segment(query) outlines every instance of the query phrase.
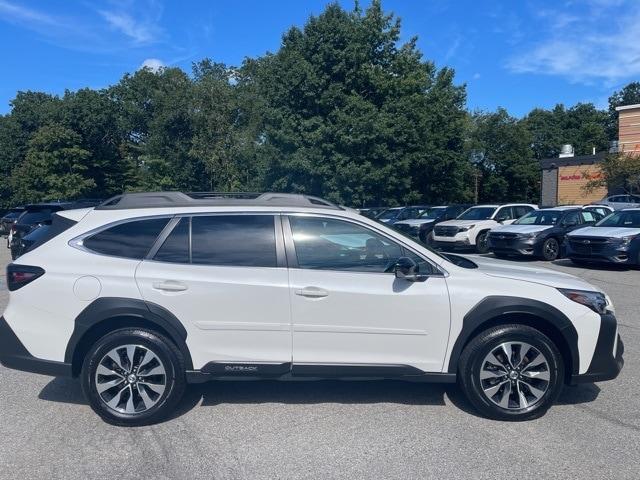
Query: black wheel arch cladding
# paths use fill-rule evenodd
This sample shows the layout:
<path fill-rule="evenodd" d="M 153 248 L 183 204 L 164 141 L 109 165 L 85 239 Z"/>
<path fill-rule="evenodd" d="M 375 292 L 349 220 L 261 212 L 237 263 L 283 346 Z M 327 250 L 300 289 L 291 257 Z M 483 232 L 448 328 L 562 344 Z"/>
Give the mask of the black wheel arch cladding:
<path fill-rule="evenodd" d="M 65 353 L 65 362 L 72 364 L 76 353 L 79 348 L 87 348 L 83 343 L 87 336 L 94 328 L 101 327 L 106 328 L 105 334 L 112 330 L 129 326 L 144 328 L 145 324 L 150 324 L 166 334 L 175 344 L 183 355 L 186 368 L 192 369 L 192 360 L 186 344 L 187 332 L 182 323 L 168 310 L 156 304 L 139 299 L 112 297 L 101 297 L 92 302 L 76 317 L 72 334 L 68 342 Z M 114 321 L 113 328 L 108 328 L 108 321 Z"/>
<path fill-rule="evenodd" d="M 502 319 L 509 323 L 514 323 L 514 319 L 519 315 L 528 318 L 537 318 L 550 325 L 557 331 L 568 347 L 569 352 L 563 352 L 562 345 L 556 345 L 563 355 L 568 355 L 571 361 L 571 374 L 577 374 L 579 366 L 578 335 L 571 321 L 559 310 L 554 307 L 543 302 L 526 298 L 506 296 L 488 296 L 475 305 L 464 317 L 462 328 L 453 346 L 448 366 L 448 372 L 453 373 L 457 372 L 459 358 L 466 344 L 474 337 L 476 332 L 483 330 L 487 327 L 500 324 Z M 535 327 L 530 321 L 522 323 Z"/>

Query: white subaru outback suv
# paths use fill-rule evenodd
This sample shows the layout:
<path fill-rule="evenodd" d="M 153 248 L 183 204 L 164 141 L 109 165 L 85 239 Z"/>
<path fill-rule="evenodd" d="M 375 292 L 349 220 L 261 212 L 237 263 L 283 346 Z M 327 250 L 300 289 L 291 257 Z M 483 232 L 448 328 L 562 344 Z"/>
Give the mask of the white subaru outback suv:
<path fill-rule="evenodd" d="M 480 205 L 469 208 L 455 219 L 440 223 L 434 228 L 433 245 L 447 250 L 466 249 L 474 248 L 479 253 L 485 253 L 489 252 L 488 239 L 488 234 L 491 229 L 500 225 L 510 224 L 531 211 L 538 208 L 534 205 L 513 203 L 501 205 Z"/>
<path fill-rule="evenodd" d="M 571 275 L 483 260 L 481 265 L 456 255 L 442 256 L 380 223 L 316 198 L 299 195 L 265 194 L 251 198 L 195 197 L 177 192 L 122 194 L 95 208 L 59 212 L 44 239 L 6 268 L 10 299 L 0 323 L 0 360 L 6 367 L 44 374 L 78 377 L 90 406 L 108 423 L 139 426 L 157 421 L 177 406 L 187 383 L 230 378 L 266 378 L 286 380 L 328 378 L 389 378 L 423 382 L 457 383 L 480 413 L 496 419 L 519 420 L 540 417 L 556 399 L 563 385 L 614 379 L 624 364 L 612 302 L 598 288 Z"/>

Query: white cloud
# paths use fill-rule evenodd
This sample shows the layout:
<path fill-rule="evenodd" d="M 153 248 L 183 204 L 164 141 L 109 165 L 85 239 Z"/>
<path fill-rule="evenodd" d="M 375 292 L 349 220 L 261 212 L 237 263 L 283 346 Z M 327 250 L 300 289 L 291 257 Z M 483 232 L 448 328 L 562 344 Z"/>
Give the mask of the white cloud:
<path fill-rule="evenodd" d="M 549 28 L 545 33 L 547 38 L 532 45 L 527 45 L 525 50 L 517 53 L 507 63 L 507 67 L 514 73 L 533 73 L 560 76 L 577 83 L 591 84 L 595 82 L 602 82 L 609 85 L 640 75 L 640 3 L 636 2 L 627 3 L 620 0 L 591 0 L 580 18 L 574 13 L 565 16 L 561 11 L 557 13 L 558 22 L 548 22 Z M 553 11 L 545 11 L 541 16 L 546 18 L 555 16 Z"/>
<path fill-rule="evenodd" d="M 132 15 L 126 12 L 106 11 L 98 11 L 112 28 L 124 34 L 138 44 L 145 44 L 150 43 L 156 40 L 158 29 L 154 24 L 134 18 Z"/>
<path fill-rule="evenodd" d="M 145 60 L 144 60 L 142 64 L 140 65 L 139 69 L 143 69 L 146 68 L 150 70 L 155 73 L 156 73 L 160 70 L 165 67 L 165 65 L 161 60 L 154 58 L 149 58 Z"/>
<path fill-rule="evenodd" d="M 0 21 L 8 22 L 37 33 L 41 37 L 52 43 L 72 50 L 89 51 L 93 53 L 108 53 L 136 47 L 141 47 L 157 42 L 163 38 L 164 33 L 160 25 L 162 6 L 155 0 L 130 2 L 110 1 L 107 8 L 103 10 L 97 10 L 89 4 L 81 4 L 71 13 L 62 15 L 57 13 L 54 2 L 46 7 L 33 8 L 20 5 L 17 0 L 0 0 Z"/>

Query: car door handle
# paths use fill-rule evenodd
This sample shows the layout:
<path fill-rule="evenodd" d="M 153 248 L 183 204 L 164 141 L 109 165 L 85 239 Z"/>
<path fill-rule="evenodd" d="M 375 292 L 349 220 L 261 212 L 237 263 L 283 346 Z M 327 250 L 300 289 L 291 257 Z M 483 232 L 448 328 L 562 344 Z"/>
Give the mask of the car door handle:
<path fill-rule="evenodd" d="M 311 298 L 322 298 L 328 296 L 328 292 L 324 290 L 317 287 L 307 287 L 295 290 L 295 294 L 301 296 Z"/>
<path fill-rule="evenodd" d="M 161 281 L 157 282 L 153 282 L 152 286 L 155 289 L 164 291 L 173 292 L 185 291 L 188 287 L 184 284 L 174 281 Z"/>

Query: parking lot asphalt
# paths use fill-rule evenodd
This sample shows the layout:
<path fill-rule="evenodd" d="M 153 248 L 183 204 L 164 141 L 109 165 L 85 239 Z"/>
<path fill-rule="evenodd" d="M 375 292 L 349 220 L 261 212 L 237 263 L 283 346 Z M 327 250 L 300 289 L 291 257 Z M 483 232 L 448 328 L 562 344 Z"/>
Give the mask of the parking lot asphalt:
<path fill-rule="evenodd" d="M 0 367 L 0 478 L 131 479 L 356 479 L 460 479 L 531 478 L 552 479 L 640 479 L 640 270 L 577 268 L 562 260 L 546 266 L 580 276 L 608 291 L 614 302 L 625 347 L 625 368 L 615 381 L 565 388 L 557 404 L 541 419 L 516 424 L 482 419 L 474 413 L 455 387 L 390 381 L 345 382 L 335 381 L 306 382 L 232 381 L 190 386 L 177 414 L 162 424 L 138 428 L 122 428 L 106 425 L 88 408 L 76 380 L 24 373 Z M 0 281 L 0 311 L 6 304 L 8 296 L 4 276 Z M 2 269 L 9 260 L 8 251 L 1 247 L 0 262 Z M 543 262 L 523 262 L 540 267 Z"/>

